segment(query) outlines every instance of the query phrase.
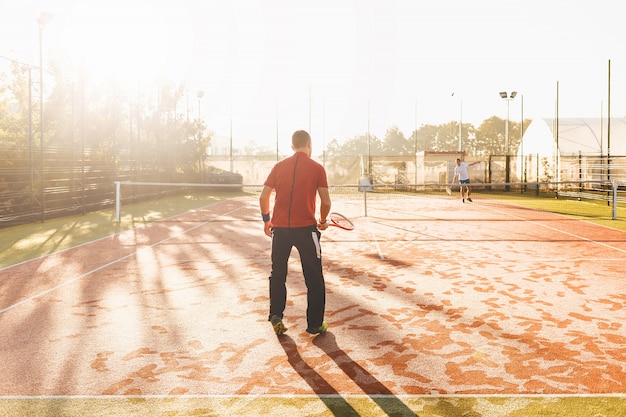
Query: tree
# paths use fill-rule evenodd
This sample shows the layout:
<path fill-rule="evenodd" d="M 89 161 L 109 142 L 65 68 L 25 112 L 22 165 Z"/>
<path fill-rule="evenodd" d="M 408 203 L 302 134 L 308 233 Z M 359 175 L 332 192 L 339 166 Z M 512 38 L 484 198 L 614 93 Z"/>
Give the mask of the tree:
<path fill-rule="evenodd" d="M 505 155 L 505 136 L 504 127 L 505 121 L 493 115 L 492 117 L 482 122 L 476 132 L 475 143 L 475 154 L 484 156 L 489 155 Z"/>
<path fill-rule="evenodd" d="M 463 123 L 461 130 L 462 138 L 461 143 L 462 151 L 466 152 L 467 155 L 476 155 L 476 149 L 475 145 L 476 141 L 475 139 L 476 135 L 476 130 L 473 125 L 474 124 L 468 123 Z"/>
<path fill-rule="evenodd" d="M 386 155 L 402 155 L 413 154 L 413 147 L 411 143 L 409 143 L 397 126 L 393 126 L 387 130 L 384 140 L 383 144 L 382 153 Z"/>
<path fill-rule="evenodd" d="M 413 133 L 417 138 L 417 152 L 447 150 L 441 141 L 441 139 L 443 132 L 447 132 L 445 128 L 445 126 L 441 125 L 422 125 L 418 131 Z"/>
<path fill-rule="evenodd" d="M 6 74 L 0 74 L 0 139 L 4 144 L 8 143 L 17 148 L 27 149 L 29 143 L 28 130 L 28 122 L 29 112 L 28 100 L 29 96 L 28 69 L 14 62 L 11 65 L 11 76 L 10 81 L 7 85 L 8 78 Z"/>
<path fill-rule="evenodd" d="M 474 155 L 507 155 L 506 142 L 506 125 L 507 121 L 496 116 L 490 118 L 485 120 L 476 131 Z M 521 141 L 521 123 L 509 120 L 509 136 L 508 151 L 509 155 L 515 155 L 518 147 Z M 525 120 L 524 125 L 524 130 L 530 125 L 530 120 Z"/>
<path fill-rule="evenodd" d="M 368 139 L 368 134 L 353 137 L 340 145 L 336 139 L 332 140 L 327 147 L 327 157 L 337 156 L 360 155 L 382 155 L 383 146 L 382 142 L 375 136 L 369 134 L 369 142 Z"/>
<path fill-rule="evenodd" d="M 255 140 L 251 140 L 244 148 L 244 154 L 249 155 L 276 155 L 276 150 L 272 146 L 266 145 L 262 145 L 258 144 Z"/>

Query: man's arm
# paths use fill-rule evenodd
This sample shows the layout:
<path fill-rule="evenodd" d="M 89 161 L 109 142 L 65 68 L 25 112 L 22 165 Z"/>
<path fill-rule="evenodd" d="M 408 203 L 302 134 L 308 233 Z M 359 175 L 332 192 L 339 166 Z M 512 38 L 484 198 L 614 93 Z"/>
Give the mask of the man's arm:
<path fill-rule="evenodd" d="M 266 235 L 271 237 L 271 228 L 272 226 L 270 218 L 270 197 L 273 190 L 270 186 L 264 186 L 262 190 L 259 198 L 259 202 L 261 213 L 263 217 L 264 223 L 264 231 Z"/>
<path fill-rule="evenodd" d="M 320 198 L 320 219 L 318 225 L 317 225 L 320 230 L 325 230 L 328 226 L 328 222 L 327 218 L 331 208 L 331 201 L 329 192 L 328 188 L 324 187 L 320 187 L 318 190 L 318 194 Z"/>

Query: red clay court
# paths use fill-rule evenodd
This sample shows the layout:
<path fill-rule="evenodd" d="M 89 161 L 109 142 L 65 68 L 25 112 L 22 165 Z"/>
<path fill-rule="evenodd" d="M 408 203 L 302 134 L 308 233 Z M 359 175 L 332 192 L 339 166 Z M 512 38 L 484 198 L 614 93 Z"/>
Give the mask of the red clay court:
<path fill-rule="evenodd" d="M 285 313 L 286 335 L 277 339 L 267 319 L 270 239 L 263 234 L 256 197 L 230 199 L 175 218 L 171 218 L 0 270 L 0 347 L 4 376 L 0 381 L 0 396 L 216 395 L 231 396 L 365 395 L 375 399 L 378 395 L 397 398 L 402 409 L 404 396 L 469 395 L 626 395 L 626 290 L 623 269 L 626 258 L 626 233 L 557 215 L 505 204 L 477 196 L 471 205 L 454 198 L 403 197 L 399 199 L 371 196 L 385 200 L 369 206 L 366 218 L 360 198 L 333 201 L 333 209 L 351 217 L 357 227 L 353 232 L 332 228 L 322 233 L 329 331 L 315 338 L 305 332 L 306 293 L 297 256 L 292 256 L 288 281 L 289 303 Z"/>

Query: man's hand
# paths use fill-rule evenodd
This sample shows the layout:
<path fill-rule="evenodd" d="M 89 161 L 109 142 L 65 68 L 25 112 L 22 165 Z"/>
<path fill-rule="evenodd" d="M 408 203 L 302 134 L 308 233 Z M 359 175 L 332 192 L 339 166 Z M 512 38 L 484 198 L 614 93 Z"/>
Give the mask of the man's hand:
<path fill-rule="evenodd" d="M 328 222 L 327 220 L 322 223 L 321 221 L 318 221 L 317 226 L 318 230 L 325 230 L 329 227 Z"/>
<path fill-rule="evenodd" d="M 264 222 L 264 231 L 267 236 L 270 237 L 272 236 L 272 230 L 271 232 L 272 225 L 271 221 L 267 221 L 269 222 Z"/>

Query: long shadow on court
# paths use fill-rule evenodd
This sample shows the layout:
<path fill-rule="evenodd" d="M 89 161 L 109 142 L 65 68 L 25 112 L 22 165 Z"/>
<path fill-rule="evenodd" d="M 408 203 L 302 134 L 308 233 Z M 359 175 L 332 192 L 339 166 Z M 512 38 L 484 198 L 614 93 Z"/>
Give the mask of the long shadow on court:
<path fill-rule="evenodd" d="M 332 332 L 327 332 L 316 337 L 312 342 L 333 359 L 342 371 L 353 381 L 390 417 L 399 417 L 418 416 L 411 409 L 398 398 L 382 383 L 364 368 L 356 362 L 344 351 L 337 344 L 336 338 Z"/>
<path fill-rule="evenodd" d="M 337 344 L 335 336 L 330 331 L 316 337 L 312 342 L 336 362 L 341 370 L 348 376 L 390 417 L 419 417 L 411 410 L 400 400 L 383 384 L 361 366 L 349 357 Z M 294 369 L 307 383 L 335 416 L 342 417 L 358 416 L 360 415 L 326 380 L 303 360 L 298 351 L 295 341 L 287 335 L 282 335 L 279 339 L 281 344 L 287 355 L 288 361 Z"/>
<path fill-rule="evenodd" d="M 287 355 L 288 361 L 294 369 L 313 390 L 335 416 L 342 417 L 349 417 L 353 416 L 357 417 L 360 415 L 326 380 L 303 360 L 297 349 L 297 345 L 293 339 L 287 335 L 282 335 L 279 340 Z"/>

